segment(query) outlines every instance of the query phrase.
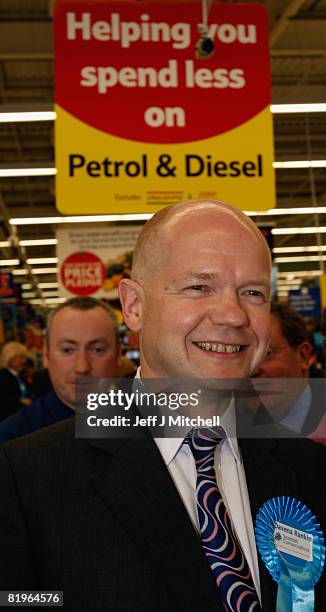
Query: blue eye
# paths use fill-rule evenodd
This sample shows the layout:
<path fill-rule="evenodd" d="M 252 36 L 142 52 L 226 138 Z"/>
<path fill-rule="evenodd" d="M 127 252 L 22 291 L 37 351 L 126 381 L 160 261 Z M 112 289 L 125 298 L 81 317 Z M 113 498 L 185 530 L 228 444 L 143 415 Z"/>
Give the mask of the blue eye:
<path fill-rule="evenodd" d="M 246 290 L 244 293 L 244 295 L 248 297 L 253 299 L 256 302 L 267 302 L 269 298 L 268 299 L 268 295 L 264 295 L 266 294 L 259 290 Z"/>
<path fill-rule="evenodd" d="M 246 293 L 251 295 L 254 296 L 264 297 L 264 294 L 262 292 L 255 290 L 248 290 Z"/>

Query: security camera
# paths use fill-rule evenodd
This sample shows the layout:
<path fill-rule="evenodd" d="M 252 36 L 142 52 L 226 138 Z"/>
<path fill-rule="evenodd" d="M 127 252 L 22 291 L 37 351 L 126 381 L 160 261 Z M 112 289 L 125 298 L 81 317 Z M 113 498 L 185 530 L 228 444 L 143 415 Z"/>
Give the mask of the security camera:
<path fill-rule="evenodd" d="M 213 55 L 213 54 L 215 50 L 215 46 L 214 41 L 210 38 L 206 36 L 201 36 L 197 43 L 196 48 L 196 55 L 197 59 L 206 59 Z"/>
<path fill-rule="evenodd" d="M 199 24 L 197 29 L 200 37 L 196 45 L 196 59 L 206 59 L 212 56 L 215 50 L 215 46 L 214 42 L 208 35 L 208 30 L 207 26 L 203 24 Z"/>

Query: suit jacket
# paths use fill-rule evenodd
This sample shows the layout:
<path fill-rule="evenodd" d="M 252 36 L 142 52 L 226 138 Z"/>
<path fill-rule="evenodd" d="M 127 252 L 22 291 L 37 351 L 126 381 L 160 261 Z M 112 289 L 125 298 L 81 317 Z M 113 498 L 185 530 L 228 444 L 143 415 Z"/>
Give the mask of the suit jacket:
<path fill-rule="evenodd" d="M 153 439 L 145 433 L 143 439 L 74 439 L 74 419 L 70 419 L 3 445 L 0 450 L 0 488 L 4 492 L 0 506 L 0 589 L 64 590 L 64 609 L 70 612 L 192 612 L 223 612 L 223 607 L 198 537 Z M 308 440 L 283 439 L 240 440 L 254 520 L 262 503 L 275 496 L 286 495 L 298 498 L 309 506 L 325 529 L 325 448 Z M 260 565 L 263 611 L 275 611 L 276 585 L 261 562 Z M 320 612 L 326 608 L 325 574 L 316 587 L 316 610 Z"/>

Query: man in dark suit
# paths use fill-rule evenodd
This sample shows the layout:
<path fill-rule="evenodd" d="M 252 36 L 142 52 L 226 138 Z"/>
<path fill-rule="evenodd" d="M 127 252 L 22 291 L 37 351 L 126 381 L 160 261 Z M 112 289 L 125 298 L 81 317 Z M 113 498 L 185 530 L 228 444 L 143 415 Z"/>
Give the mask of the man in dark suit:
<path fill-rule="evenodd" d="M 212 612 L 235 609 L 226 599 L 208 556 L 200 535 L 203 531 L 196 490 L 199 476 L 189 442 L 178 438 L 153 439 L 146 427 L 137 439 L 73 439 L 73 424 L 71 420 L 2 446 L 0 454 L 0 486 L 7 492 L 0 507 L 1 550 L 0 555 L 0 589 L 63 590 L 66 611 Z M 234 208 L 215 202 L 200 201 L 177 205 L 157 214 L 145 227 L 139 238 L 135 253 L 132 280 L 124 279 L 120 289 L 125 319 L 129 327 L 140 334 L 141 366 L 137 376 L 143 379 L 210 379 L 210 391 L 214 391 L 218 379 L 246 378 L 255 370 L 264 357 L 269 343 L 270 258 L 266 244 L 252 222 Z M 275 609 L 277 587 L 257 554 L 253 524 L 260 508 L 266 501 L 282 496 L 298 499 L 308 506 L 325 528 L 324 448 L 310 441 L 289 439 L 237 439 L 229 435 L 236 420 L 236 407 L 231 399 L 212 393 L 208 411 L 219 415 L 224 434 L 212 455 L 216 474 L 212 483 L 234 532 L 229 535 L 247 567 L 248 589 L 237 599 L 238 611 L 249 611 L 246 597 L 249 590 L 255 601 L 249 610 L 262 610 L 270 612 Z M 326 581 L 322 577 L 316 588 L 316 611 L 324 610 Z"/>

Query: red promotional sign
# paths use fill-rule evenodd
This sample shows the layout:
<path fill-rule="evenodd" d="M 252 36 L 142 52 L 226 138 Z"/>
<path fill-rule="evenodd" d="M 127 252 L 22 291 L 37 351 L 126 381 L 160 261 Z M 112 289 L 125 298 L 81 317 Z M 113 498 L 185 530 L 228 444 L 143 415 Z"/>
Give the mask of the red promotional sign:
<path fill-rule="evenodd" d="M 91 252 L 77 252 L 66 258 L 61 266 L 60 273 L 61 282 L 67 290 L 76 295 L 90 295 L 98 291 L 105 281 L 106 273 L 105 267 L 101 259 L 95 254 Z"/>
<path fill-rule="evenodd" d="M 207 27 L 207 39 L 211 48 L 206 54 L 203 48 L 202 2 L 151 2 L 131 0 L 57 0 L 55 7 L 55 61 L 57 206 L 64 214 L 151 213 L 178 200 L 206 198 L 228 201 L 245 210 L 265 210 L 275 205 L 273 158 L 272 119 L 269 106 L 271 97 L 267 11 L 259 4 L 211 3 Z"/>
<path fill-rule="evenodd" d="M 160 4 L 147 4 L 142 8 L 139 3 L 103 2 L 68 2 L 57 9 L 56 44 L 56 102 L 64 109 L 87 124 L 115 136 L 151 143 L 173 143 L 193 141 L 218 135 L 236 127 L 252 118 L 270 103 L 270 83 L 266 68 L 268 64 L 268 43 L 266 37 L 266 10 L 256 5 L 220 5 L 213 18 L 208 33 L 215 45 L 214 62 L 209 58 L 196 61 L 194 50 L 199 37 L 196 25 L 201 21 L 201 3 L 188 4 L 186 10 L 184 4 L 174 4 L 163 11 Z M 153 112 L 148 112 L 146 122 L 146 110 L 153 108 L 154 95 L 160 108 L 182 107 L 187 126 L 176 125 L 172 131 L 167 125 L 158 126 L 152 124 L 159 121 Z M 259 62 L 256 56 L 259 47 Z"/>

